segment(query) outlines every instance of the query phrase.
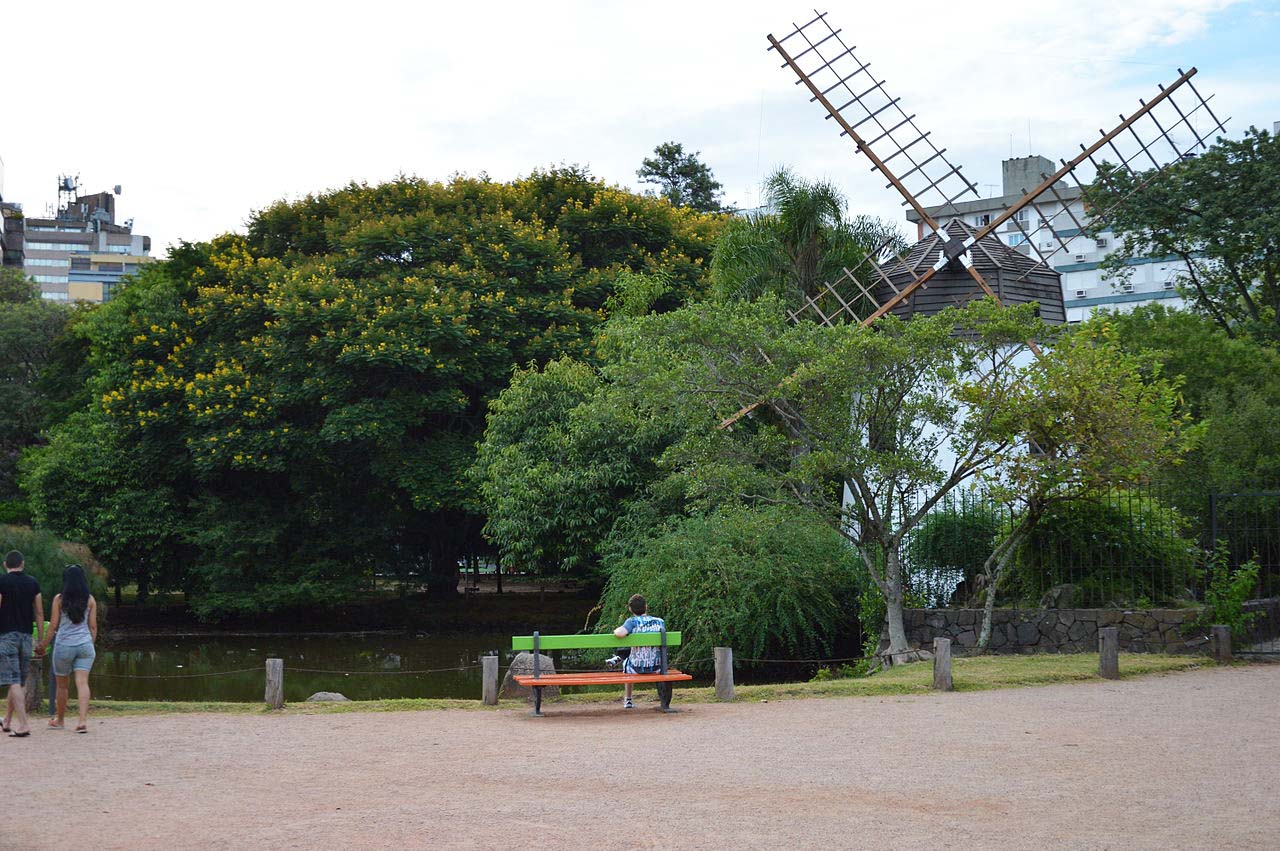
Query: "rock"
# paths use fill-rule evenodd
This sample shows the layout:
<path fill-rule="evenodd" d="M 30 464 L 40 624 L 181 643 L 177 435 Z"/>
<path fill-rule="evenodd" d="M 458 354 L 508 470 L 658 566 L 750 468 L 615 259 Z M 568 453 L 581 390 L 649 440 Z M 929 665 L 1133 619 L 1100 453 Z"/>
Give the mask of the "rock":
<path fill-rule="evenodd" d="M 1078 595 L 1078 588 L 1072 584 L 1062 584 L 1050 588 L 1043 596 L 1040 602 L 1040 608 L 1052 609 L 1069 608 L 1073 607 Z"/>
<path fill-rule="evenodd" d="M 349 698 L 340 693 L 336 692 L 321 691 L 314 694 L 307 698 L 305 702 L 349 702 Z"/>
<path fill-rule="evenodd" d="M 1016 625 L 1016 644 L 1022 647 L 1032 647 L 1039 641 L 1040 633 L 1035 623 L 1027 622 L 1023 622 Z"/>
<path fill-rule="evenodd" d="M 972 629 L 966 629 L 955 636 L 954 644 L 967 648 L 971 648 L 976 644 L 977 638 L 977 633 Z"/>
<path fill-rule="evenodd" d="M 533 653 L 522 651 L 513 658 L 505 675 L 499 691 L 499 698 L 524 698 L 532 701 L 533 688 L 522 686 L 515 682 L 514 675 L 533 675 Z M 545 654 L 540 654 L 539 665 L 541 674 L 556 674 L 553 660 Z M 543 687 L 543 700 L 559 698 L 560 692 L 558 686 Z"/>
<path fill-rule="evenodd" d="M 1068 637 L 1073 641 L 1080 641 L 1086 639 L 1089 633 L 1088 625 L 1082 621 L 1078 621 L 1071 624 L 1068 630 Z"/>

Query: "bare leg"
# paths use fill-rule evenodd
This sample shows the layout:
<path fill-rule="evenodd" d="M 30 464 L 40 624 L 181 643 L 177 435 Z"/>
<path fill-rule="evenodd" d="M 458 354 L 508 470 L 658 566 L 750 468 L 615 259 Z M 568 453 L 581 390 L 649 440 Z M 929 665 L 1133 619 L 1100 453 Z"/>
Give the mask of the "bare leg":
<path fill-rule="evenodd" d="M 25 692 L 21 683 L 8 686 L 8 710 L 17 718 L 16 722 L 12 727 L 12 731 L 16 733 L 29 733 L 29 723 L 25 707 Z"/>
<path fill-rule="evenodd" d="M 629 700 L 632 699 L 633 693 L 633 683 L 624 683 L 624 694 L 625 698 Z"/>
<path fill-rule="evenodd" d="M 90 701 L 89 670 L 74 670 L 77 690 L 78 706 L 78 729 L 86 728 Z"/>
<path fill-rule="evenodd" d="M 55 717 L 51 720 L 50 727 L 63 727 L 68 700 L 68 694 L 69 690 L 68 685 L 69 680 L 68 676 L 55 676 L 56 682 L 56 712 Z"/>

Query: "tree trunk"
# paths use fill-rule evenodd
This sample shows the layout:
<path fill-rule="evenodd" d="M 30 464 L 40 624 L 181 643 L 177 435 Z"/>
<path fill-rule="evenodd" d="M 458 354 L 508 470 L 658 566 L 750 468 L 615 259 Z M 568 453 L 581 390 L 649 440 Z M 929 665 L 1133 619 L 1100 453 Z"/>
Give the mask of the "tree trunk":
<path fill-rule="evenodd" d="M 885 583 L 886 621 L 889 644 L 886 654 L 906 653 L 910 649 L 905 631 L 903 608 L 903 584 L 900 565 L 896 551 L 890 550 L 886 552 Z"/>

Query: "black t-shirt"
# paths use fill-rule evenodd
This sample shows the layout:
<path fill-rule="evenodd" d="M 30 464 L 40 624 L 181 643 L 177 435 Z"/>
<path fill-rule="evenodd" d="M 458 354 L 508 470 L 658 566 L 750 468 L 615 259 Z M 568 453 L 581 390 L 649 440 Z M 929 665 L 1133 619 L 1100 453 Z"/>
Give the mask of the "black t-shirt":
<path fill-rule="evenodd" d="M 0 634 L 10 632 L 21 632 L 30 635 L 34 626 L 33 611 L 33 601 L 40 592 L 39 582 L 22 571 L 0 575 Z"/>

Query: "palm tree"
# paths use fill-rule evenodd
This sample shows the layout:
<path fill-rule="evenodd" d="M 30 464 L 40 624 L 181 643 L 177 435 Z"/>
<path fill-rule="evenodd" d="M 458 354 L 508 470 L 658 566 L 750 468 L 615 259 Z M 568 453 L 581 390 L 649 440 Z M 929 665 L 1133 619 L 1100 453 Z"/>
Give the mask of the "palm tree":
<path fill-rule="evenodd" d="M 765 211 L 732 220 L 716 247 L 711 264 L 713 289 L 719 298 L 752 300 L 766 294 L 777 294 L 789 305 L 797 307 L 843 273 L 842 269 L 855 267 L 873 252 L 904 249 L 906 242 L 893 224 L 868 215 L 846 217 L 846 201 L 842 193 L 828 181 L 807 182 L 784 167 L 773 173 L 765 182 Z"/>

